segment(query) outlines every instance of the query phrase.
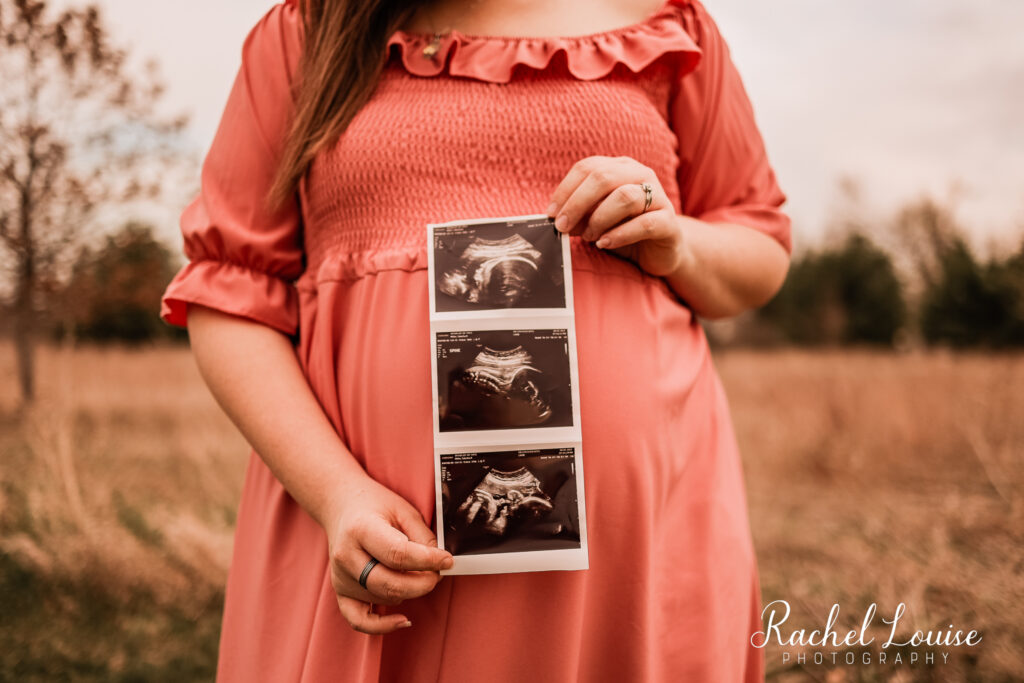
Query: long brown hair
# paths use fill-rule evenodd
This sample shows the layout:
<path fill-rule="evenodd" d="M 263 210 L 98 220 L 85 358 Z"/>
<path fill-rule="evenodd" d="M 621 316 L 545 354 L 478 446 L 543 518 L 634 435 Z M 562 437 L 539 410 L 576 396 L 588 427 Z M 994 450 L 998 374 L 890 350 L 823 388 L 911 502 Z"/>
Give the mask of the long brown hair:
<path fill-rule="evenodd" d="M 335 143 L 359 110 L 373 94 L 384 64 L 384 48 L 392 33 L 410 17 L 425 0 L 297 0 L 303 19 L 303 49 L 300 61 L 292 123 L 268 199 L 273 206 L 280 206 L 291 196 L 317 153 Z"/>

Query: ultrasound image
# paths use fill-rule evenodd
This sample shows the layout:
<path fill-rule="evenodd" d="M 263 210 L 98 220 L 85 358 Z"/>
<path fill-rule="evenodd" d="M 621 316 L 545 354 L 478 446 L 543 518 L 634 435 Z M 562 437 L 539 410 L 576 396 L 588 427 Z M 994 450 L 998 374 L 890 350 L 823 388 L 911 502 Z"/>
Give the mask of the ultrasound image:
<path fill-rule="evenodd" d="M 560 236 L 548 219 L 535 219 L 527 222 L 477 224 L 437 227 L 434 231 L 435 287 L 437 312 L 464 311 L 509 308 L 557 308 L 566 306 L 562 251 Z"/>
<path fill-rule="evenodd" d="M 464 430 L 568 426 L 572 424 L 572 406 L 567 331 L 563 330 L 501 330 L 481 332 L 443 332 L 437 334 L 437 363 L 439 400 L 439 431 L 444 432 Z"/>
<path fill-rule="evenodd" d="M 579 511 L 577 497 L 574 449 L 570 447 L 481 453 L 463 453 L 442 455 L 442 505 L 445 547 L 454 554 L 470 554 L 580 548 Z"/>

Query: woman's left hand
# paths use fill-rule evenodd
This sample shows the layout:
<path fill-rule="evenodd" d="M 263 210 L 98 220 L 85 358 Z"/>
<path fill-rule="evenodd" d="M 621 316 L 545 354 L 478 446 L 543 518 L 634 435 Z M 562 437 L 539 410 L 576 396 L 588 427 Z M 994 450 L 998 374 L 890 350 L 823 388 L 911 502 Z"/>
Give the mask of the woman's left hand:
<path fill-rule="evenodd" d="M 611 250 L 631 260 L 649 274 L 660 277 L 675 273 L 683 260 L 683 218 L 676 213 L 653 170 L 629 157 L 591 156 L 578 161 L 570 170 L 555 191 L 546 214 L 555 218 L 556 229 L 596 243 L 597 247 Z M 650 206 L 644 212 L 645 196 L 642 183 L 647 183 L 654 189 Z"/>

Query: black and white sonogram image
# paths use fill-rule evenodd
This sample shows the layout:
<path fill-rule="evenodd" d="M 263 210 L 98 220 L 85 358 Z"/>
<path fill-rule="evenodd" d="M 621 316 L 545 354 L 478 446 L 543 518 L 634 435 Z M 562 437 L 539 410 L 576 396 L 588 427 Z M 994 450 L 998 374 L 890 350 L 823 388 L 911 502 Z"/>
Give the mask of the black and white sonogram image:
<path fill-rule="evenodd" d="M 467 430 L 572 426 L 572 400 L 567 329 L 549 330 L 516 330 L 441 332 L 436 333 L 439 428 L 441 432 Z"/>
<path fill-rule="evenodd" d="M 510 308 L 561 308 L 567 306 L 560 235 L 549 218 L 508 222 L 434 227 L 433 239 L 436 311 L 447 312 Z"/>
<path fill-rule="evenodd" d="M 445 548 L 453 554 L 475 554 L 580 548 L 580 530 L 574 447 L 477 453 L 441 454 L 442 502 Z"/>

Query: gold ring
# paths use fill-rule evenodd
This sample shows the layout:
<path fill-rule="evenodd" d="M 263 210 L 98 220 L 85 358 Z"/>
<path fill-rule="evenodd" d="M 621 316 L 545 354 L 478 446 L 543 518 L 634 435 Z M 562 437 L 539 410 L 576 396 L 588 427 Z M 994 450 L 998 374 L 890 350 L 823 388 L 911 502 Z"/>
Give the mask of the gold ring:
<path fill-rule="evenodd" d="M 650 207 L 652 203 L 653 199 L 653 188 L 651 184 L 645 182 L 641 184 L 642 191 L 643 189 L 645 196 L 644 206 L 642 212 L 642 213 L 647 211 Z"/>

